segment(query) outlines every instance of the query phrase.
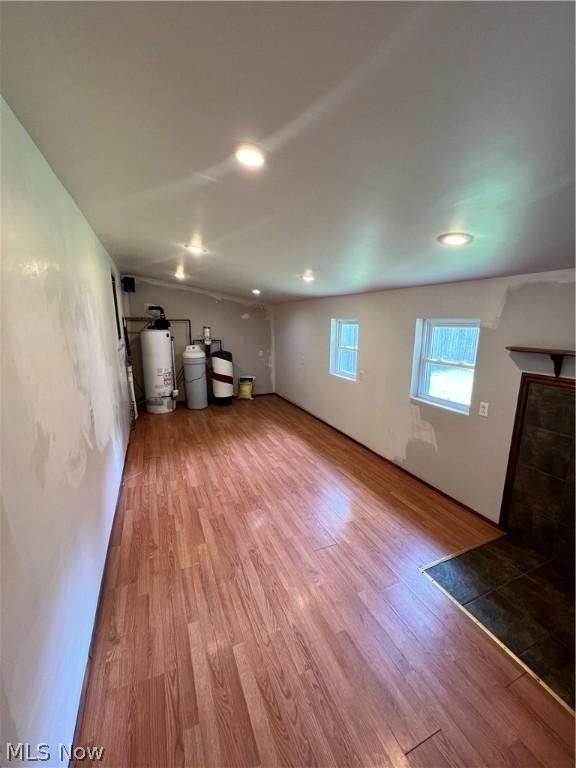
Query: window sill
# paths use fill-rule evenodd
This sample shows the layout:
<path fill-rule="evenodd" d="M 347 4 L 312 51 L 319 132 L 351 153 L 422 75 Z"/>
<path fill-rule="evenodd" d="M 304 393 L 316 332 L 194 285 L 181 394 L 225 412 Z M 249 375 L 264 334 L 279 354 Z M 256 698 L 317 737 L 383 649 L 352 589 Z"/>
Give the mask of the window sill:
<path fill-rule="evenodd" d="M 353 376 L 348 376 L 343 374 L 330 371 L 329 372 L 330 375 L 338 378 L 341 379 L 352 382 L 356 382 L 357 380 L 357 376 L 351 377 Z"/>
<path fill-rule="evenodd" d="M 424 398 L 415 396 L 411 396 L 410 399 L 418 403 L 434 407 L 460 415 L 465 416 L 469 416 L 470 412 L 470 409 L 464 410 L 454 407 L 449 406 L 449 405 Z"/>

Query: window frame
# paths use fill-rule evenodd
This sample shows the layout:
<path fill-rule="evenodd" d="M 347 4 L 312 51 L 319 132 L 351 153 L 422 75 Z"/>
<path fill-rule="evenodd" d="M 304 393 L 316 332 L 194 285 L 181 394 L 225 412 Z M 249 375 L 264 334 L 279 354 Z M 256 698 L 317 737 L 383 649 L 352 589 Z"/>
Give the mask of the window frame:
<path fill-rule="evenodd" d="M 357 319 L 337 318 L 332 318 L 330 329 L 330 351 L 329 374 L 350 381 L 357 381 L 358 375 L 359 334 L 359 322 Z M 342 371 L 338 368 L 339 349 L 356 352 L 356 364 L 354 374 L 350 374 Z M 357 345 L 354 347 L 340 344 L 342 328 L 343 325 L 356 325 L 357 329 L 356 333 L 357 339 Z"/>
<path fill-rule="evenodd" d="M 123 342 L 122 321 L 122 317 L 120 309 L 120 304 L 118 298 L 118 282 L 113 271 L 111 271 L 111 284 L 114 308 L 118 343 Z"/>
<path fill-rule="evenodd" d="M 480 320 L 475 318 L 430 318 L 417 320 L 412 374 L 411 391 L 411 399 L 465 415 L 470 414 L 474 393 L 475 375 L 480 338 L 479 334 L 474 364 L 462 363 L 430 357 L 431 343 L 434 327 L 450 327 L 481 328 Z M 462 404 L 427 394 L 424 390 L 424 383 L 427 365 L 433 364 L 463 369 L 473 370 L 472 390 L 469 405 Z"/>

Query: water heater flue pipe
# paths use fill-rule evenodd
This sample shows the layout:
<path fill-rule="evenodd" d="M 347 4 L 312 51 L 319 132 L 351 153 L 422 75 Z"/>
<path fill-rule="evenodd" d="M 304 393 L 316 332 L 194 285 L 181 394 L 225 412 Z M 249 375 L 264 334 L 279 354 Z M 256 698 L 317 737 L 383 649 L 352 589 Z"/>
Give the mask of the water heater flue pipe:
<path fill-rule="evenodd" d="M 166 317 L 165 312 L 163 307 L 159 305 L 151 305 L 148 307 L 149 311 L 159 311 L 159 316 L 154 318 L 151 325 L 152 328 L 158 330 L 165 330 L 170 328 L 170 321 Z"/>
<path fill-rule="evenodd" d="M 171 324 L 178 323 L 185 323 L 187 327 L 188 344 L 192 344 L 191 323 L 190 319 L 174 318 L 166 318 Z M 149 325 L 154 322 L 154 319 L 149 316 L 132 316 L 124 318 L 127 322 L 145 322 L 149 324 Z"/>

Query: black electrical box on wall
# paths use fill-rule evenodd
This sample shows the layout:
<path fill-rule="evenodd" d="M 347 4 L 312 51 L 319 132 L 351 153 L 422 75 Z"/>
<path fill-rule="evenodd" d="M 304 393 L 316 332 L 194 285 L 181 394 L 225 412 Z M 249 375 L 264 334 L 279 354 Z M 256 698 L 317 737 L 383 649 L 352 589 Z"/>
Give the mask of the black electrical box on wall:
<path fill-rule="evenodd" d="M 121 279 L 122 288 L 124 292 L 129 293 L 135 293 L 135 278 L 133 277 L 124 276 Z"/>

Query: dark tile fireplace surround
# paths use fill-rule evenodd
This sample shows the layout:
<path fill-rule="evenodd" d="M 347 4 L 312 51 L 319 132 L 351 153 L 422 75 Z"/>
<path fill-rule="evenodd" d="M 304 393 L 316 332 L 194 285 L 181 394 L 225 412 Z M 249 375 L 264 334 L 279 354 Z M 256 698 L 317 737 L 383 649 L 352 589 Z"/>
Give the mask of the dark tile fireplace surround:
<path fill-rule="evenodd" d="M 551 560 L 561 572 L 573 578 L 575 561 L 574 538 L 574 425 L 575 411 L 573 386 L 559 386 L 554 378 L 550 382 L 530 381 L 528 385 L 523 422 L 520 431 L 515 471 L 511 471 L 508 484 L 509 501 L 502 522 L 511 539 L 525 547 L 529 547 Z"/>
<path fill-rule="evenodd" d="M 524 373 L 522 381 L 502 509 L 501 526 L 506 532 L 505 537 L 430 567 L 426 573 L 444 589 L 570 705 L 574 707 L 574 572 L 575 565 L 574 530 L 574 382 Z"/>

